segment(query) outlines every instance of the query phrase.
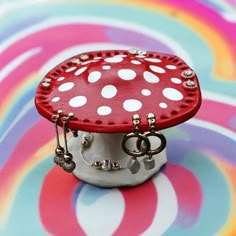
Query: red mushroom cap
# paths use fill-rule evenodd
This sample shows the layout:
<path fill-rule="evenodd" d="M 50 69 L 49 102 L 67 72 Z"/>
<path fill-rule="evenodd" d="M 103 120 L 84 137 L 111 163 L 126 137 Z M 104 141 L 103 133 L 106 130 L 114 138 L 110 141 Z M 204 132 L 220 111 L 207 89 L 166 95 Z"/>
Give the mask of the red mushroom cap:
<path fill-rule="evenodd" d="M 78 55 L 63 62 L 47 73 L 47 74 L 38 87 L 35 98 L 36 108 L 41 115 L 49 120 L 58 110 L 62 110 L 63 115 L 75 114 L 68 124 L 68 128 L 75 130 L 106 133 L 115 132 L 129 132 L 133 130 L 132 118 L 133 114 L 139 114 L 141 121 L 139 128 L 143 131 L 148 130 L 148 122 L 145 116 L 149 113 L 154 113 L 156 116 L 156 126 L 159 130 L 173 126 L 183 122 L 193 117 L 200 107 L 201 103 L 201 94 L 198 80 L 196 75 L 192 69 L 182 60 L 178 56 L 153 52 L 148 52 L 133 50 L 128 51 L 122 50 L 112 50 L 108 51 L 96 51 Z"/>

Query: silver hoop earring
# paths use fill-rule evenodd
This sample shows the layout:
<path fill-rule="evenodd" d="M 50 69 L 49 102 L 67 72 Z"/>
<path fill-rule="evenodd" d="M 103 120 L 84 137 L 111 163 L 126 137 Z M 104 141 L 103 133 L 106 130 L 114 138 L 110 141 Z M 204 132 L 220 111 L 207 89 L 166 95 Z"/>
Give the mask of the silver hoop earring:
<path fill-rule="evenodd" d="M 140 167 L 140 163 L 137 159 L 137 157 L 139 157 L 145 155 L 146 153 L 150 148 L 150 143 L 147 137 L 146 137 L 140 132 L 139 127 L 140 121 L 140 117 L 137 113 L 135 116 L 134 114 L 132 119 L 134 128 L 132 132 L 124 136 L 122 140 L 122 147 L 125 153 L 131 156 L 127 166 L 131 172 L 132 174 L 136 174 L 139 171 Z M 141 140 L 142 143 L 146 143 L 145 144 L 144 148 L 137 148 L 137 150 L 132 150 L 128 147 L 127 146 L 128 141 L 132 140 L 130 139 L 134 139 Z"/>
<path fill-rule="evenodd" d="M 51 118 L 51 119 L 54 124 L 56 136 L 56 146 L 55 150 L 54 163 L 60 166 L 62 166 L 65 161 L 64 158 L 64 154 L 65 150 L 64 149 L 60 144 L 59 134 L 58 129 L 58 120 L 60 116 L 62 113 L 62 111 L 60 110 L 58 110 L 57 114 L 53 115 Z"/>
<path fill-rule="evenodd" d="M 63 133 L 65 146 L 64 159 L 65 160 L 63 164 L 62 163 L 62 167 L 65 171 L 70 173 L 73 172 L 76 166 L 75 162 L 73 160 L 73 155 L 69 152 L 68 148 L 67 139 L 66 133 L 67 135 L 67 124 L 69 120 L 73 117 L 73 113 L 69 113 L 69 115 L 67 116 L 62 117 L 63 129 Z"/>
<path fill-rule="evenodd" d="M 155 125 L 155 123 L 156 119 L 154 114 L 153 113 L 149 113 L 147 116 L 147 118 L 149 125 L 149 131 L 148 131 L 144 133 L 145 137 L 149 138 L 154 137 L 159 139 L 160 140 L 160 144 L 157 148 L 153 149 L 150 148 L 147 152 L 146 155 L 147 155 L 143 160 L 146 171 L 147 170 L 153 169 L 155 166 L 155 161 L 153 158 L 153 156 L 163 151 L 166 146 L 166 139 L 164 135 L 156 130 Z M 141 146 L 142 144 L 139 140 L 138 146 Z"/>

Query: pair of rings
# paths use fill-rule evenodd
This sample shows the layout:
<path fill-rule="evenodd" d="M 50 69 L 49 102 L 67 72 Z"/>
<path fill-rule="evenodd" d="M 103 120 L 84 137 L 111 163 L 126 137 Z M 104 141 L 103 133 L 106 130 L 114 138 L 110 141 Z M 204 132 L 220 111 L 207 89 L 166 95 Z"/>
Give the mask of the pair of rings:
<path fill-rule="evenodd" d="M 140 118 L 138 115 L 134 115 L 133 117 L 134 131 L 124 136 L 122 142 L 122 147 L 125 153 L 133 157 L 138 157 L 142 156 L 147 155 L 150 157 L 159 153 L 166 147 L 166 140 L 165 136 L 161 133 L 155 130 L 155 115 L 151 113 L 147 114 L 147 118 L 149 123 L 149 131 L 142 133 L 140 131 L 138 127 L 140 122 Z M 153 149 L 152 149 L 151 145 L 150 138 L 156 138 L 160 140 L 160 142 L 159 146 Z M 128 146 L 128 142 L 132 141 L 133 138 L 135 143 L 136 141 L 136 149 L 130 149 Z"/>
<path fill-rule="evenodd" d="M 149 131 L 142 134 L 143 133 L 138 133 L 138 134 L 133 132 L 126 135 L 124 137 L 122 141 L 122 147 L 125 153 L 129 155 L 134 157 L 138 157 L 146 155 L 151 156 L 155 155 L 161 152 L 166 146 L 166 139 L 164 135 L 159 132 L 155 131 Z M 149 138 L 151 137 L 155 137 L 159 139 L 160 141 L 160 145 L 156 148 L 155 149 L 151 149 L 151 144 Z M 132 150 L 129 148 L 127 144 L 129 139 L 136 139 L 136 150 Z"/>

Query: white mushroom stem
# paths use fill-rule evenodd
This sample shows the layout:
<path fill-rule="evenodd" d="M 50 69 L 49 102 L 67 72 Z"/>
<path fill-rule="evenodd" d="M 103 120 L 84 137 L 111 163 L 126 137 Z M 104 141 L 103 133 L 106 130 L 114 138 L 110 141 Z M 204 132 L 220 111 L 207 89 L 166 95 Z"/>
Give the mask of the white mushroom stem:
<path fill-rule="evenodd" d="M 139 156 L 138 160 L 140 161 L 141 167 L 139 171 L 135 174 L 132 174 L 130 170 L 126 168 L 129 161 L 131 157 L 126 154 L 123 150 L 121 144 L 124 134 L 125 133 L 92 133 L 93 137 L 92 142 L 86 146 L 83 150 L 83 155 L 87 162 L 91 164 L 98 161 L 108 160 L 112 162 L 118 162 L 122 169 L 116 171 L 112 171 L 98 170 L 94 167 L 85 163 L 81 154 L 81 141 L 83 141 L 83 137 L 86 137 L 87 132 L 79 132 L 79 136 L 76 138 L 72 136 L 68 143 L 70 152 L 73 154 L 73 159 L 76 163 L 76 168 L 73 173 L 79 179 L 97 186 L 104 187 L 132 186 L 137 185 L 145 181 L 150 178 L 159 171 L 161 167 L 167 162 L 166 151 L 165 149 L 161 152 L 155 156 L 155 167 L 149 170 L 145 169 L 142 159 L 144 158 Z M 131 149 L 136 149 L 136 140 L 134 139 L 126 146 Z M 159 143 L 155 143 L 151 139 L 151 144 L 154 148 Z"/>
<path fill-rule="evenodd" d="M 83 153 L 84 157 L 88 163 L 93 163 L 96 161 L 101 161 L 105 160 L 118 161 L 121 165 L 120 161 L 124 164 L 128 161 L 127 154 L 125 154 L 122 148 L 121 143 L 122 139 L 125 134 L 121 133 L 93 133 L 93 138 L 86 148 L 84 149 Z M 81 136 L 86 137 L 86 133 Z"/>

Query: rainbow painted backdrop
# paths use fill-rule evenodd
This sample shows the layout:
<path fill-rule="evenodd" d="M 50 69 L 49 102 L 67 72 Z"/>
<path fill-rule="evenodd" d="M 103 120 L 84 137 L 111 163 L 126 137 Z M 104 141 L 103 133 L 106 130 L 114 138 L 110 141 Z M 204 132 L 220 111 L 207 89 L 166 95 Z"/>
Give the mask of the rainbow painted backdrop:
<path fill-rule="evenodd" d="M 235 0 L 218 1 L 214 0 L 146 0 L 94 1 L 0 0 L 0 159 L 0 235 L 6 236 L 31 235 L 37 236 L 48 235 L 64 236 L 85 235 L 120 235 L 124 236 L 185 235 L 207 236 L 216 235 L 236 235 L 236 4 Z M 54 165 L 52 160 L 55 141 L 53 126 L 37 114 L 33 101 L 37 85 L 47 71 L 63 60 L 80 52 L 98 49 L 125 48 L 133 47 L 175 54 L 184 59 L 198 74 L 203 92 L 203 103 L 200 111 L 194 118 L 184 124 L 164 131 L 168 139 L 168 155 L 169 163 L 158 176 L 138 187 L 127 189 L 100 189 L 78 181 L 73 175 L 68 175 Z"/>

